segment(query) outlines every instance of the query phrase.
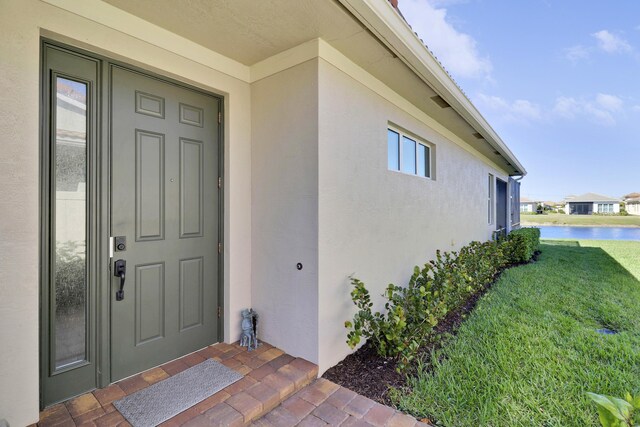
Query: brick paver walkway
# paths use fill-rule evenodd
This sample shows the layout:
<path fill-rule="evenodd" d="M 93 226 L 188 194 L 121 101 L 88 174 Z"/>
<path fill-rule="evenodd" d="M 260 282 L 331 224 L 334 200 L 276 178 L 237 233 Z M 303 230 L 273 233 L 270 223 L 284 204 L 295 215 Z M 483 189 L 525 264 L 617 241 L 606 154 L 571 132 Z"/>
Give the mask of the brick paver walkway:
<path fill-rule="evenodd" d="M 131 426 L 116 409 L 112 402 L 176 374 L 209 358 L 216 360 L 246 376 L 235 383 L 161 424 L 164 427 L 187 426 L 243 426 L 253 423 L 257 426 L 312 426 L 317 425 L 408 426 L 425 425 L 410 417 L 358 395 L 325 379 L 315 380 L 318 370 L 317 366 L 301 358 L 295 358 L 264 342 L 257 350 L 250 352 L 236 344 L 223 344 L 214 345 L 145 372 L 48 408 L 41 412 L 38 425 L 43 427 L 108 426 Z"/>
<path fill-rule="evenodd" d="M 291 397 L 263 417 L 252 423 L 253 426 L 324 426 L 328 425 L 349 427 L 354 426 L 373 426 L 404 427 L 429 426 L 412 417 L 373 401 L 321 377 Z"/>

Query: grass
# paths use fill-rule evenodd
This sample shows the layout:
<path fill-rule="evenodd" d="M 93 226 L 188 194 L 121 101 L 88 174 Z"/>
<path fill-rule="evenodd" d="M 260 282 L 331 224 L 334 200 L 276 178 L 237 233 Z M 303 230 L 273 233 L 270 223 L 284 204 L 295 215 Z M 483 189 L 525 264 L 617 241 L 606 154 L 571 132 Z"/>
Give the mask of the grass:
<path fill-rule="evenodd" d="M 622 396 L 625 391 L 640 392 L 640 242 L 598 241 L 563 242 L 553 241 L 541 245 L 542 252 L 538 262 L 507 270 L 459 329 L 458 334 L 447 343 L 409 381 L 409 390 L 396 396 L 398 406 L 420 418 L 425 417 L 447 426 L 598 426 L 596 407 L 585 395 L 587 391 Z M 620 331 L 618 335 L 602 335 L 594 331 L 602 326 Z"/>
<path fill-rule="evenodd" d="M 555 214 L 547 214 L 545 215 L 521 215 L 521 221 L 522 225 L 555 225 L 598 226 L 615 226 L 640 227 L 640 216 L 616 216 L 594 215 L 577 215 Z"/>

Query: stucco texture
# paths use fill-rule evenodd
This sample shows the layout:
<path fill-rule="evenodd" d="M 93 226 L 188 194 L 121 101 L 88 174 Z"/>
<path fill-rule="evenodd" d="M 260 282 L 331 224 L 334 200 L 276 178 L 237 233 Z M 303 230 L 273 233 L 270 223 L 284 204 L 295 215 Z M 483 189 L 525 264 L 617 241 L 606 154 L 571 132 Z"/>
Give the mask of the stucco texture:
<path fill-rule="evenodd" d="M 261 317 L 259 331 L 263 339 L 295 356 L 303 357 L 313 362 L 318 362 L 318 123 L 318 60 L 314 59 L 271 76 L 252 84 L 252 301 Z M 298 271 L 297 263 L 302 264 L 302 269 Z"/>
<path fill-rule="evenodd" d="M 38 119 L 39 55 L 39 33 L 34 21 L 24 17 L 36 15 L 38 11 L 34 4 L 27 2 L 20 7 L 16 2 L 1 1 L 0 6 L 0 36 L 3 41 L 0 48 L 0 142 L 0 213 L 0 344 L 0 419 L 5 418 L 13 425 L 26 425 L 37 420 L 38 400 L 38 235 L 39 225 L 38 214 L 39 126 Z"/>
<path fill-rule="evenodd" d="M 378 308 L 382 306 L 381 294 L 388 283 L 406 285 L 415 265 L 421 265 L 433 258 L 437 249 L 454 250 L 472 241 L 489 239 L 496 226 L 487 224 L 487 182 L 489 173 L 506 181 L 504 172 L 494 169 L 473 154 L 450 141 L 322 59 L 319 63 L 319 278 L 319 363 L 321 372 L 335 364 L 351 351 L 346 344 L 344 321 L 350 319 L 355 310 L 350 298 L 349 276 L 353 274 L 366 283 Z M 434 145 L 435 175 L 432 180 L 387 170 L 387 129 L 389 125 L 398 127 Z"/>

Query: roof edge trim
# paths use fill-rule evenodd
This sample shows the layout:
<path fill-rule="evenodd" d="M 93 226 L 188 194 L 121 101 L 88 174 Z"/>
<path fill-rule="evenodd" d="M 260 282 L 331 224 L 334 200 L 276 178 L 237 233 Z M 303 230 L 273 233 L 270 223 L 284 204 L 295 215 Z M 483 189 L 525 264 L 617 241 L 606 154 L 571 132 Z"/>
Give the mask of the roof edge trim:
<path fill-rule="evenodd" d="M 486 139 L 489 144 L 502 154 L 513 167 L 513 175 L 526 175 L 527 171 L 496 132 L 451 77 L 435 57 L 413 31 L 406 21 L 393 7 L 388 1 L 372 0 L 337 0 L 346 8 L 385 45 L 393 52 L 422 80 L 451 105 L 454 110 L 478 132 L 486 135 Z"/>

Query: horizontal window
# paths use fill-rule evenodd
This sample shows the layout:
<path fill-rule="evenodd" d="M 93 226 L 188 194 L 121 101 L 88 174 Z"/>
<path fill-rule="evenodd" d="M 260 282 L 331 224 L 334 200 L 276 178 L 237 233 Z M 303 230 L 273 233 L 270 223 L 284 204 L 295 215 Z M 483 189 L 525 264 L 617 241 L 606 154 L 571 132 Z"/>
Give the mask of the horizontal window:
<path fill-rule="evenodd" d="M 431 178 L 432 164 L 431 146 L 425 143 L 419 141 L 414 137 L 406 135 L 399 131 L 392 129 L 388 129 L 388 169 L 422 177 Z"/>
<path fill-rule="evenodd" d="M 598 213 L 613 213 L 613 204 L 599 204 L 598 203 L 597 208 Z"/>

